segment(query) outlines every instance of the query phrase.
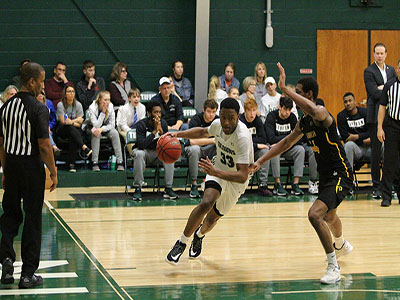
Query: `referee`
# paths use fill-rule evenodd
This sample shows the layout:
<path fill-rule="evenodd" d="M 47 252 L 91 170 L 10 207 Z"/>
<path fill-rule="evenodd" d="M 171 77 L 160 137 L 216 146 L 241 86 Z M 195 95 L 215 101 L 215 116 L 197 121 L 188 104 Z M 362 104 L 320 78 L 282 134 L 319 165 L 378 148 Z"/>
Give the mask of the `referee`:
<path fill-rule="evenodd" d="M 23 198 L 23 208 L 25 215 L 25 219 L 23 227 L 21 248 L 22 268 L 19 284 L 19 288 L 30 288 L 42 285 L 43 281 L 42 277 L 34 274 L 39 265 L 41 243 L 42 209 L 44 198 L 45 174 L 43 161 L 49 169 L 52 183 L 50 191 L 55 190 L 57 183 L 57 173 L 49 140 L 49 115 L 47 107 L 34 98 L 43 90 L 45 74 L 43 67 L 36 63 L 31 62 L 24 65 L 21 69 L 21 90 L 0 108 L 0 157 L 3 168 L 2 184 L 4 191 L 2 204 L 3 214 L 0 218 L 0 229 L 2 234 L 0 245 L 0 261 L 2 265 L 1 283 L 10 284 L 14 282 L 13 273 L 14 269 L 13 264 L 16 259 L 16 254 L 13 247 L 13 241 L 23 221 L 23 216 L 21 208 L 21 198 Z"/>
<path fill-rule="evenodd" d="M 377 136 L 381 144 L 384 140 L 384 159 L 382 179 L 382 198 L 381 207 L 387 207 L 391 205 L 392 195 L 392 186 L 395 175 L 399 168 L 400 133 L 400 59 L 396 71 L 397 77 L 391 79 L 385 84 L 382 93 L 378 115 Z M 400 198 L 400 190 L 398 186 L 397 193 Z"/>

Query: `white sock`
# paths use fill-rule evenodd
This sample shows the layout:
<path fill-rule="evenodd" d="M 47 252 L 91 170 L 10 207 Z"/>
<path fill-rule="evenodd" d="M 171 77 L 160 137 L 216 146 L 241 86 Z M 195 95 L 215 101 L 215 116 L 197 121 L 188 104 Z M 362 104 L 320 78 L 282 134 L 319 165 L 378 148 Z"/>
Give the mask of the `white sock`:
<path fill-rule="evenodd" d="M 335 250 L 334 252 L 326 254 L 328 260 L 328 264 L 332 264 L 338 267 L 338 265 L 336 257 Z"/>
<path fill-rule="evenodd" d="M 344 244 L 344 241 L 343 234 L 339 237 L 334 237 L 335 241 L 335 248 L 337 249 L 341 249 Z"/>
<path fill-rule="evenodd" d="M 185 244 L 187 244 L 187 243 L 189 239 L 189 237 L 187 237 L 183 234 L 182 234 L 180 239 L 180 243 L 181 242 Z"/>
<path fill-rule="evenodd" d="M 201 233 L 201 227 L 203 226 L 200 226 L 200 227 L 196 234 L 197 234 L 198 237 L 201 238 L 205 236 L 206 235 Z"/>

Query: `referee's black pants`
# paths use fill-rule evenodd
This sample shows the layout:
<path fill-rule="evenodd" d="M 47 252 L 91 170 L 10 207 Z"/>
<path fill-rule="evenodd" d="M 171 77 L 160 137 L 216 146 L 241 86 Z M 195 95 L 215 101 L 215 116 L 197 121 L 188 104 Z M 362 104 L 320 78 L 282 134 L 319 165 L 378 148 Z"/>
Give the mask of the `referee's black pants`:
<path fill-rule="evenodd" d="M 3 210 L 3 214 L 0 218 L 0 228 L 2 235 L 0 245 L 0 260 L 2 261 L 7 257 L 11 258 L 14 262 L 16 259 L 16 254 L 13 245 L 13 240 L 17 236 L 19 228 L 23 221 L 23 216 L 21 208 L 21 198 L 23 198 L 23 208 L 25 215 L 25 219 L 23 227 L 21 244 L 22 274 L 32 276 L 39 266 L 41 243 L 42 219 L 42 208 L 44 199 L 45 177 L 44 165 L 39 155 L 34 157 L 12 156 L 7 154 L 4 168 L 5 184 L 2 204 Z"/>
<path fill-rule="evenodd" d="M 387 115 L 383 123 L 383 128 L 385 133 L 384 150 L 384 158 L 382 180 L 382 196 L 383 200 L 391 201 L 392 197 L 392 188 L 393 182 L 395 178 L 399 171 L 399 161 L 400 139 L 400 121 L 395 120 Z"/>
<path fill-rule="evenodd" d="M 382 157 L 382 143 L 378 140 L 377 135 L 377 123 L 369 123 L 368 126 L 371 142 L 371 176 L 374 190 L 380 189 L 381 183 L 381 179 L 380 164 Z"/>

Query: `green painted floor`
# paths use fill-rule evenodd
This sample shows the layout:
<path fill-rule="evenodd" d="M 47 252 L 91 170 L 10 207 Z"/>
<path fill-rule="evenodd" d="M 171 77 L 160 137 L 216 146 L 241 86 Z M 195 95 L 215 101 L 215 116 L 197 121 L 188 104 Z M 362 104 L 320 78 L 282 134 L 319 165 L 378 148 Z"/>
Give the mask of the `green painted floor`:
<path fill-rule="evenodd" d="M 23 296 L 17 286 L 19 275 L 16 275 L 16 283 L 9 286 L 0 285 L 0 294 L 1 300 L 6 299 L 132 299 L 137 300 L 176 299 L 193 299 L 197 300 L 208 299 L 325 299 L 333 300 L 340 299 L 400 299 L 400 276 L 386 277 L 377 277 L 372 274 L 342 274 L 344 278 L 338 285 L 323 286 L 316 280 L 275 281 L 246 283 L 204 284 L 140 287 L 129 286 L 119 287 L 88 250 L 59 216 L 55 210 L 50 210 L 45 206 L 43 210 L 43 226 L 41 260 L 47 267 L 39 269 L 37 273 L 55 278 L 45 278 L 43 287 L 22 292 L 28 293 Z M 57 208 L 120 207 L 151 205 L 192 205 L 197 202 L 187 197 L 176 202 L 157 200 L 145 200 L 140 203 L 134 202 L 128 199 L 110 200 L 68 201 L 57 201 Z M 240 199 L 239 203 L 300 201 L 309 202 L 313 201 L 316 197 L 309 196 L 281 198 L 276 197 L 268 198 L 259 198 L 256 194 L 247 196 Z M 362 194 L 347 198 L 347 200 L 370 199 L 369 195 Z M 20 254 L 20 234 L 14 242 L 18 258 Z M 49 294 L 34 295 L 41 292 L 48 292 Z"/>

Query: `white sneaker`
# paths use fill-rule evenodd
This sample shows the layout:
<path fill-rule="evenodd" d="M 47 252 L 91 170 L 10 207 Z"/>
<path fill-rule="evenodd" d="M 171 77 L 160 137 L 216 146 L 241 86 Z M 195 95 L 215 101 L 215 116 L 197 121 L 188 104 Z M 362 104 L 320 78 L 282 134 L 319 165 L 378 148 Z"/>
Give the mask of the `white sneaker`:
<path fill-rule="evenodd" d="M 327 270 L 325 275 L 320 279 L 320 282 L 323 284 L 334 284 L 341 280 L 340 269 L 340 267 L 333 264 L 328 264 Z"/>
<path fill-rule="evenodd" d="M 346 240 L 345 239 L 343 246 L 339 249 L 336 248 L 335 244 L 334 242 L 334 246 L 333 244 L 336 254 L 336 258 L 338 259 L 340 257 L 348 254 L 351 253 L 354 247 Z"/>
<path fill-rule="evenodd" d="M 319 194 L 318 193 L 318 187 L 319 183 L 318 181 L 312 182 L 314 181 L 309 180 L 308 185 L 309 183 L 308 192 L 313 195 Z"/>

